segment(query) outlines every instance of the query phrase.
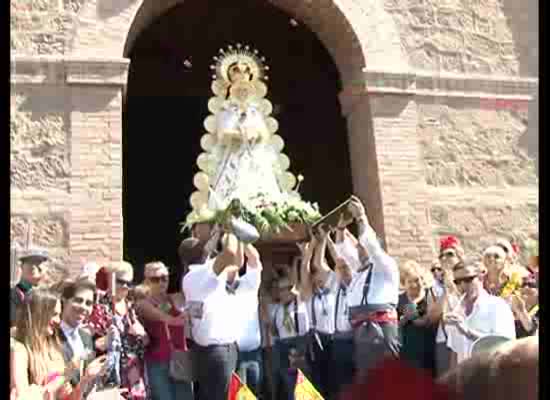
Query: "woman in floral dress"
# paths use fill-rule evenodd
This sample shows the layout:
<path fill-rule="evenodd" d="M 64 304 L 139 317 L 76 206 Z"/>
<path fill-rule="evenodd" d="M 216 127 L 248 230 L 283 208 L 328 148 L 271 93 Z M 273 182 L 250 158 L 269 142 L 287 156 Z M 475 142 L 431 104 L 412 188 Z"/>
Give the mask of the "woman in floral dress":
<path fill-rule="evenodd" d="M 89 324 L 93 331 L 96 341 L 96 347 L 98 351 L 107 351 L 109 336 L 115 328 L 119 330 L 121 341 L 120 374 L 120 387 L 128 391 L 123 394 L 127 400 L 143 400 L 148 399 L 144 376 L 144 350 L 148 342 L 148 337 L 135 311 L 133 303 L 128 300 L 128 294 L 133 278 L 133 269 L 130 263 L 122 262 L 107 268 L 108 275 L 113 278 L 109 280 L 109 290 L 102 296 L 94 307 Z M 118 383 L 114 375 L 110 374 L 108 378 L 104 379 L 99 386 L 110 386 Z M 113 297 L 112 282 L 115 281 L 115 292 Z"/>

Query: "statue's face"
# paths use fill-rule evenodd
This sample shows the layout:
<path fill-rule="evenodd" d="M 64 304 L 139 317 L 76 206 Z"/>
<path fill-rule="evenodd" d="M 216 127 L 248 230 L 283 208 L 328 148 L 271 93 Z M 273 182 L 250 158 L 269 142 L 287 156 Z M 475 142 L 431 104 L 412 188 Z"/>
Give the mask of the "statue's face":
<path fill-rule="evenodd" d="M 229 78 L 232 83 L 235 83 L 246 80 L 250 80 L 251 76 L 251 68 L 246 62 L 240 61 L 230 67 L 228 72 Z"/>

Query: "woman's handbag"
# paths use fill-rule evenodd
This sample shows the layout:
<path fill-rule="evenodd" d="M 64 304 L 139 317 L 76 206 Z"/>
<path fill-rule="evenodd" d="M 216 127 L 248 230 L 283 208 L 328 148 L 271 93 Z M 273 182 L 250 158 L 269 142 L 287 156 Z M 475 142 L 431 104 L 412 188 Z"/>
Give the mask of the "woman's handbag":
<path fill-rule="evenodd" d="M 169 328 L 165 323 L 165 327 L 170 348 L 169 374 L 172 379 L 177 382 L 192 382 L 196 380 L 196 376 L 193 357 L 194 353 L 192 349 L 182 350 L 174 348 Z"/>

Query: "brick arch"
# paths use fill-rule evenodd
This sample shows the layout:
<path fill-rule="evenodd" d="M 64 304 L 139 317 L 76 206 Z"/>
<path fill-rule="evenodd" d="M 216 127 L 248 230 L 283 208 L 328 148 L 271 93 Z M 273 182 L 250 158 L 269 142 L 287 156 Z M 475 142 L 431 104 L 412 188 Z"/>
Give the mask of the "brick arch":
<path fill-rule="evenodd" d="M 339 69 L 344 86 L 363 81 L 363 68 L 376 69 L 393 69 L 406 63 L 399 37 L 392 18 L 384 9 L 382 0 L 268 0 L 277 7 L 285 11 L 308 26 L 320 39 L 328 49 Z M 78 24 L 70 48 L 70 55 L 80 56 L 94 54 L 94 56 L 113 58 L 127 57 L 132 46 L 140 32 L 169 9 L 188 0 L 89 0 L 82 7 L 78 16 Z"/>

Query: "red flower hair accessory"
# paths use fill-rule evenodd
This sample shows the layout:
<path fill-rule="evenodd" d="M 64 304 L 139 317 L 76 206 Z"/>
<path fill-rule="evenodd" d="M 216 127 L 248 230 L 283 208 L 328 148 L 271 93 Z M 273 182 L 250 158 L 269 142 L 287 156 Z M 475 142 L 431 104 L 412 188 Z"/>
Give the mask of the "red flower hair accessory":
<path fill-rule="evenodd" d="M 456 248 L 460 246 L 460 241 L 454 236 L 448 236 L 441 239 L 440 240 L 440 252 L 450 248 Z"/>
<path fill-rule="evenodd" d="M 381 365 L 369 371 L 366 379 L 359 379 L 352 385 L 345 390 L 339 398 L 339 400 L 357 400 L 365 398 L 368 393 L 368 400 L 454 400 L 456 396 L 453 396 L 448 388 L 442 385 L 436 383 L 430 375 L 418 369 L 410 367 L 402 361 L 388 359 L 381 363 Z"/>

